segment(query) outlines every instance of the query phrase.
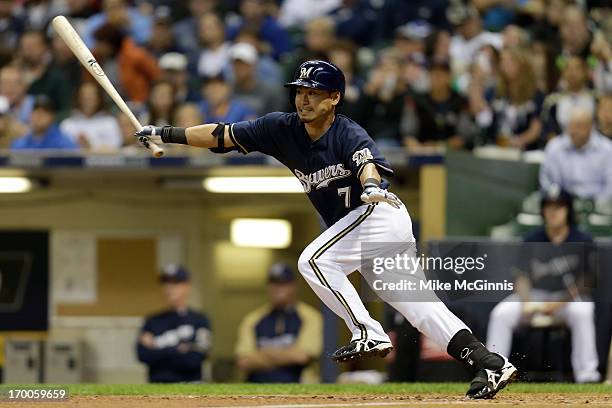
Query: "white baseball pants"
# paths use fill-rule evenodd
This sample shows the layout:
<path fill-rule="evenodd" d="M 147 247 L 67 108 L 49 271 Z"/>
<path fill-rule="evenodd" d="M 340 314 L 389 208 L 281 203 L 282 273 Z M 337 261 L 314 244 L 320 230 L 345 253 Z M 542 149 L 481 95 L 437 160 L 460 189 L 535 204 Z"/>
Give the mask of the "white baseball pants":
<path fill-rule="evenodd" d="M 594 302 L 570 302 L 557 311 L 557 316 L 562 318 L 571 330 L 572 342 L 572 353 L 571 358 L 574 375 L 576 382 L 591 382 L 600 380 L 600 375 L 598 371 L 598 358 L 595 341 Z M 487 336 L 487 348 L 492 351 L 506 356 L 510 355 L 514 329 L 521 323 L 523 305 L 518 295 L 514 294 L 508 297 L 498 304 L 493 310 L 490 317 Z M 544 291 L 532 290 L 530 300 L 540 302 L 557 300 Z"/>
<path fill-rule="evenodd" d="M 353 210 L 325 231 L 304 249 L 298 261 L 298 269 L 308 283 L 325 305 L 344 320 L 352 334 L 352 340 L 367 339 L 390 341 L 379 322 L 373 319 L 368 312 L 355 289 L 346 276 L 361 268 L 361 242 L 415 242 L 412 230 L 411 219 L 404 205 L 397 210 L 384 202 L 374 205 L 363 205 Z M 387 302 L 399 312 L 416 328 L 445 350 L 451 338 L 459 331 L 468 327 L 458 318 L 440 301 L 430 302 Z"/>

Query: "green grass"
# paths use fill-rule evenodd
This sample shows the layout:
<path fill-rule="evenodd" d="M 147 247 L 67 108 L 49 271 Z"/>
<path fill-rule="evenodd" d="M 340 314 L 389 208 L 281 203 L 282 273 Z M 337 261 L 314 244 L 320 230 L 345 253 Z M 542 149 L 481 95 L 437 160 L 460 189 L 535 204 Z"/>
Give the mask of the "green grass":
<path fill-rule="evenodd" d="M 263 395 L 322 394 L 411 394 L 454 393 L 462 395 L 467 389 L 467 384 L 461 383 L 389 383 L 378 385 L 361 385 L 315 384 L 307 385 L 297 384 L 233 384 L 167 384 L 123 385 L 107 385 L 89 384 L 69 385 L 70 395 Z M 517 383 L 511 385 L 503 392 L 522 393 L 612 393 L 612 387 L 600 384 L 527 383 Z"/>

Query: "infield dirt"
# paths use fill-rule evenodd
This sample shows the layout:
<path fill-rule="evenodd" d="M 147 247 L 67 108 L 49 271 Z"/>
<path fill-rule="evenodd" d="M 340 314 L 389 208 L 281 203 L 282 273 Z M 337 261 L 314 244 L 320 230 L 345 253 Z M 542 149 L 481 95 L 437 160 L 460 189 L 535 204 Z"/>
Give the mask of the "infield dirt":
<path fill-rule="evenodd" d="M 410 407 L 423 408 L 436 408 L 454 406 L 465 408 L 479 407 L 489 407 L 504 408 L 508 407 L 543 408 L 560 407 L 564 408 L 603 407 L 612 407 L 612 394 L 592 394 L 570 393 L 566 394 L 540 393 L 526 394 L 507 393 L 499 395 L 496 399 L 483 401 L 465 401 L 461 395 L 447 394 L 408 394 L 382 395 L 378 394 L 308 395 L 251 395 L 179 396 L 175 395 L 167 396 L 76 396 L 60 403 L 36 403 L 35 407 L 55 406 L 60 407 L 125 408 L 149 407 L 153 408 L 246 407 L 256 406 L 262 408 L 308 408 L 329 407 L 406 408 Z M 1 407 L 33 406 L 32 403 L 11 403 L 9 404 L 0 404 Z"/>

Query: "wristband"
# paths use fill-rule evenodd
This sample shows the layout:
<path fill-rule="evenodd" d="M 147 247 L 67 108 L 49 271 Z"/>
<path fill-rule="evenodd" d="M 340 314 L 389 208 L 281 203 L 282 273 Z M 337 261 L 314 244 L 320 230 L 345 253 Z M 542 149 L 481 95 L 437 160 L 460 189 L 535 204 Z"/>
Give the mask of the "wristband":
<path fill-rule="evenodd" d="M 366 179 L 363 185 L 364 189 L 366 187 L 380 187 L 380 181 L 374 178 L 370 178 Z"/>
<path fill-rule="evenodd" d="M 183 144 L 187 145 L 188 144 L 185 131 L 187 129 L 180 127 L 164 126 L 161 130 L 161 138 L 164 143 L 168 143 Z"/>

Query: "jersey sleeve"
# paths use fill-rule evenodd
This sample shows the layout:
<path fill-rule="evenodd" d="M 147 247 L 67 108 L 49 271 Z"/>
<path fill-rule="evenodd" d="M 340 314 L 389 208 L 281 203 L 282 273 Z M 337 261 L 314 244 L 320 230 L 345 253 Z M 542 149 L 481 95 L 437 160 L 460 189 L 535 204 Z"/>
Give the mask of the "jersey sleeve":
<path fill-rule="evenodd" d="M 367 134 L 364 130 L 359 130 L 343 141 L 342 154 L 352 173 L 359 178 L 366 164 L 370 163 L 374 163 L 382 176 L 393 176 L 394 173 L 391 166 L 381 153 L 375 143 Z"/>
<path fill-rule="evenodd" d="M 282 113 L 274 112 L 253 120 L 237 122 L 230 125 L 230 138 L 239 151 L 244 154 L 256 151 L 272 156 L 276 156 L 278 152 L 278 148 L 274 140 L 274 136 L 278 127 Z"/>

